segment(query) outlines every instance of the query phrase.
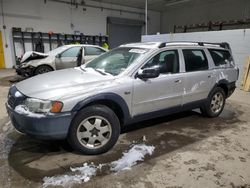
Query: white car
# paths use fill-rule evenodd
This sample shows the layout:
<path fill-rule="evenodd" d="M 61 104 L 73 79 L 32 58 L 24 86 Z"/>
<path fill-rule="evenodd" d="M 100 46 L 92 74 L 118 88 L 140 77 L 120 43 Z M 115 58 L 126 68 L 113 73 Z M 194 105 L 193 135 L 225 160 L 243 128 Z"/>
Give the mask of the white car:
<path fill-rule="evenodd" d="M 27 77 L 33 76 L 47 72 L 62 69 L 75 67 L 85 63 L 91 60 L 108 51 L 108 50 L 96 45 L 84 45 L 80 44 L 78 45 L 65 45 L 57 48 L 47 53 L 42 53 L 33 51 L 29 51 L 24 54 L 21 60 L 21 64 L 16 67 L 17 74 Z"/>

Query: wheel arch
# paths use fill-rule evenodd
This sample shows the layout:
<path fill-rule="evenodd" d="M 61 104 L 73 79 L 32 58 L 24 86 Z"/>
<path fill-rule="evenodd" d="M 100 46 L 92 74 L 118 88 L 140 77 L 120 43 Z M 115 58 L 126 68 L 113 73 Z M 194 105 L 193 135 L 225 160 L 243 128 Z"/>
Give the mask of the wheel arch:
<path fill-rule="evenodd" d="M 113 93 L 101 93 L 103 94 L 98 94 L 87 98 L 79 102 L 73 107 L 72 111 L 78 111 L 88 106 L 99 104 L 104 105 L 112 109 L 117 116 L 119 120 L 121 125 L 125 125 L 128 121 L 130 118 L 129 108 L 128 108 L 127 104 L 123 98 L 117 94 Z"/>
<path fill-rule="evenodd" d="M 226 80 L 225 79 L 221 79 L 223 80 L 218 81 L 211 90 L 208 96 L 210 96 L 211 92 L 215 89 L 213 88 L 219 87 L 223 89 L 225 93 L 225 96 L 228 97 L 229 93 L 229 87 L 228 87 L 230 83 Z"/>
<path fill-rule="evenodd" d="M 55 70 L 51 65 L 47 64 L 41 64 L 36 67 L 34 69 L 32 73 L 34 75 L 35 72 L 39 67 L 44 66 L 50 67 L 52 70 L 53 72 Z"/>

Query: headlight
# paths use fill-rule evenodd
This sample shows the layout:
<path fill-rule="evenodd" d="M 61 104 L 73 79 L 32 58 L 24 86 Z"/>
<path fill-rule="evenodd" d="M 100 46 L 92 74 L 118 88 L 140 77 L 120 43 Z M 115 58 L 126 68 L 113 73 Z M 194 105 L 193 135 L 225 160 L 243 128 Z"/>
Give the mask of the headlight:
<path fill-rule="evenodd" d="M 22 68 L 27 66 L 27 63 L 22 63 L 21 62 L 20 67 L 22 67 Z"/>
<path fill-rule="evenodd" d="M 30 112 L 39 113 L 50 113 L 48 112 L 56 113 L 60 112 L 63 106 L 63 103 L 59 101 L 50 101 L 35 99 L 31 98 L 27 98 L 24 103 L 24 104 L 28 109 Z"/>

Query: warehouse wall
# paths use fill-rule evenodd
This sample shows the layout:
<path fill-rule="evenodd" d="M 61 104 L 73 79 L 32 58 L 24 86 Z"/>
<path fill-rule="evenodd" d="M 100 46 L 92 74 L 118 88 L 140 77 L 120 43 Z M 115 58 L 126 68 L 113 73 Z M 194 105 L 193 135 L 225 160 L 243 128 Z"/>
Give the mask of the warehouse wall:
<path fill-rule="evenodd" d="M 238 19 L 250 18 L 250 1 L 248 0 L 194 0 L 186 2 L 166 7 L 162 14 L 161 25 L 161 33 L 168 33 L 173 32 L 174 25 L 184 25 L 197 24 L 205 22 L 206 23 L 210 21 L 214 22 L 217 21 L 235 20 Z M 235 27 L 235 25 L 232 29 L 240 28 L 239 26 Z"/>
<path fill-rule="evenodd" d="M 34 28 L 34 31 L 48 32 L 50 31 L 64 33 L 74 33 L 74 31 L 79 31 L 87 35 L 97 35 L 101 34 L 103 35 L 107 34 L 106 31 L 106 18 L 109 16 L 143 20 L 144 16 L 128 13 L 114 11 L 104 10 L 93 8 L 88 8 L 85 12 L 80 5 L 77 9 L 75 8 L 71 9 L 69 5 L 47 1 L 45 5 L 43 0 L 3 0 L 3 6 L 5 15 L 6 35 L 6 41 L 4 38 L 4 45 L 8 44 L 8 48 L 4 47 L 5 55 L 5 63 L 8 68 L 12 67 L 14 63 L 13 46 L 12 42 L 11 29 L 13 27 L 20 27 L 24 30 L 26 27 L 30 27 Z M 160 31 L 160 13 L 158 12 L 149 11 L 149 15 L 148 32 L 152 34 Z M 115 8 L 134 11 L 143 12 L 142 10 L 127 7 L 103 4 L 111 8 Z M 0 31 L 3 27 L 2 17 L 0 17 Z M 100 3 L 96 3 L 85 1 L 86 3 L 100 5 Z M 75 28 L 71 28 L 70 22 L 72 22 Z"/>
<path fill-rule="evenodd" d="M 250 29 L 238 29 L 236 30 L 212 31 L 208 32 L 202 32 L 182 33 L 168 34 L 154 35 L 142 36 L 142 42 L 163 42 L 180 41 L 184 41 L 217 42 L 227 42 L 230 44 L 233 54 L 234 59 L 237 66 L 239 67 L 240 71 L 240 76 L 237 85 L 239 85 L 242 78 L 242 75 L 245 62 L 248 56 L 250 56 Z"/>

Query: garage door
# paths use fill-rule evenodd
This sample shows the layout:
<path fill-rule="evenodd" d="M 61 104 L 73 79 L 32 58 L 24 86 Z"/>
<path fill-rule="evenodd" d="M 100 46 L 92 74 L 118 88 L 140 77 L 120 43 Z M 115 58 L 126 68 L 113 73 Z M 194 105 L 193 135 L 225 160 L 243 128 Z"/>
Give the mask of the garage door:
<path fill-rule="evenodd" d="M 110 48 L 114 48 L 122 44 L 127 43 L 135 42 L 139 42 L 141 41 L 142 27 L 144 24 L 144 22 L 140 20 L 123 19 L 121 18 L 108 17 L 107 22 L 108 29 L 109 41 Z"/>

